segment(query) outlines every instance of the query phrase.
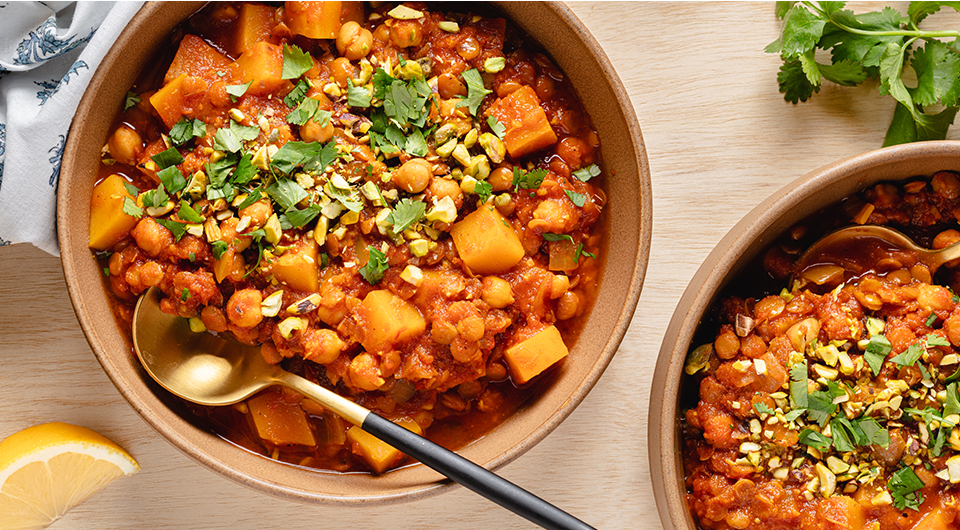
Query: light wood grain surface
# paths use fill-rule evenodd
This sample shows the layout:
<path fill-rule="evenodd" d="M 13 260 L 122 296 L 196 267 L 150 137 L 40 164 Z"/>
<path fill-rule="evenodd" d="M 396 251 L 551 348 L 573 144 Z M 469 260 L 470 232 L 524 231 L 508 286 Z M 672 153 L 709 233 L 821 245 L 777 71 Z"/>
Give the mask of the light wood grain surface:
<path fill-rule="evenodd" d="M 731 226 L 765 197 L 806 172 L 839 159 L 880 147 L 893 110 L 893 100 L 877 96 L 875 83 L 854 89 L 826 86 L 809 102 L 795 106 L 783 101 L 776 85 L 779 57 L 762 52 L 778 35 L 780 26 L 773 13 L 773 3 L 572 3 L 571 7 L 602 45 L 627 89 L 639 119 L 652 172 L 654 224 L 650 263 L 638 309 L 618 354 L 587 399 L 555 432 L 500 473 L 599 528 L 660 528 L 649 472 L 646 431 L 650 381 L 664 330 L 684 289 L 700 263 Z M 528 522 L 460 488 L 425 500 L 384 507 L 335 507 L 299 504 L 256 493 L 208 471 L 174 449 L 135 414 L 105 376 L 82 335 L 66 292 L 59 260 L 25 244 L 0 248 L 0 439 L 32 424 L 59 420 L 88 426 L 120 443 L 141 463 L 141 473 L 117 481 L 68 513 L 53 529 L 360 529 L 508 529 L 532 527 Z"/>

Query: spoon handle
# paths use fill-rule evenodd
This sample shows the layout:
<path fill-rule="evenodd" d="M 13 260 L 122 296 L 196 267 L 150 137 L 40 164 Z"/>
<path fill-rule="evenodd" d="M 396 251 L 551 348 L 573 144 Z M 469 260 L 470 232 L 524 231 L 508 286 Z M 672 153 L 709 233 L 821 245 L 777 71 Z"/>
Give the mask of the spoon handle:
<path fill-rule="evenodd" d="M 371 412 L 362 423 L 361 428 L 458 483 L 544 528 L 557 530 L 594 529 L 591 526 L 533 494 L 492 472 L 382 417 Z"/>
<path fill-rule="evenodd" d="M 325 388 L 297 375 L 275 368 L 274 377 L 275 381 L 314 399 L 327 408 L 376 437 L 458 483 L 511 511 L 545 528 L 552 530 L 587 530 L 593 527 L 520 487 L 463 457 L 412 432 Z"/>

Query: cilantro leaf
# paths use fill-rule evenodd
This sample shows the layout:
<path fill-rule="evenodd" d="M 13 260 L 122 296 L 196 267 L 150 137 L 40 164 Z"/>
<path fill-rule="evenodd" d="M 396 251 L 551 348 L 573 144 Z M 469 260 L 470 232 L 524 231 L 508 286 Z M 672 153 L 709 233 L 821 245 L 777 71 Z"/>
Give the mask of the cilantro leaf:
<path fill-rule="evenodd" d="M 934 333 L 926 334 L 925 341 L 928 346 L 942 346 L 947 347 L 951 345 L 949 341 L 941 336 Z"/>
<path fill-rule="evenodd" d="M 882 335 L 876 335 L 871 337 L 864 354 L 864 360 L 870 367 L 875 376 L 879 374 L 886 356 L 892 351 L 892 347 L 888 340 Z"/>
<path fill-rule="evenodd" d="M 422 157 L 427 155 L 429 148 L 421 130 L 415 129 L 406 139 L 404 147 L 404 151 L 416 157 Z"/>
<path fill-rule="evenodd" d="M 784 94 L 784 98 L 788 101 L 795 103 L 805 101 L 811 97 L 813 93 L 819 92 L 820 87 L 811 83 L 808 79 L 799 60 L 795 60 L 782 64 L 778 75 L 779 91 Z"/>
<path fill-rule="evenodd" d="M 122 212 L 132 217 L 138 218 L 142 218 L 143 214 L 143 210 L 129 197 L 125 196 L 123 197 Z"/>
<path fill-rule="evenodd" d="M 324 172 L 329 165 L 335 161 L 339 154 L 336 148 L 336 142 L 330 141 L 322 147 L 316 155 L 303 164 L 306 171 L 320 173 Z"/>
<path fill-rule="evenodd" d="M 855 86 L 860 84 L 868 78 L 868 74 L 861 64 L 850 60 L 842 60 L 830 65 L 817 63 L 819 70 L 823 77 L 834 83 L 843 86 Z"/>
<path fill-rule="evenodd" d="M 561 241 L 566 240 L 572 242 L 573 244 L 574 240 L 569 234 L 559 234 L 544 232 L 542 235 L 543 239 L 547 241 Z"/>
<path fill-rule="evenodd" d="M 591 164 L 591 165 L 581 169 L 573 172 L 573 176 L 582 181 L 585 182 L 589 181 L 592 178 L 600 175 L 601 171 L 599 167 L 595 164 Z"/>
<path fill-rule="evenodd" d="M 206 124 L 202 121 L 198 119 L 191 120 L 187 118 L 183 118 L 178 121 L 170 131 L 169 136 L 172 143 L 176 146 L 181 146 L 190 140 L 195 137 L 202 137 L 206 135 Z"/>
<path fill-rule="evenodd" d="M 808 407 L 808 389 L 807 384 L 808 374 L 806 361 L 793 364 L 789 369 L 790 379 L 790 396 L 796 409 Z"/>
<path fill-rule="evenodd" d="M 237 185 L 243 185 L 248 183 L 259 175 L 259 168 L 252 164 L 252 156 L 248 153 L 244 153 L 238 162 L 235 170 L 230 178 L 230 182 Z"/>
<path fill-rule="evenodd" d="M 514 189 L 516 191 L 520 189 L 538 189 L 542 183 L 547 174 L 547 170 L 540 168 L 529 171 L 523 171 L 518 167 L 515 166 L 513 172 L 513 180 L 511 185 Z"/>
<path fill-rule="evenodd" d="M 960 76 L 960 56 L 950 50 L 945 43 L 934 40 L 925 43 L 924 47 L 914 50 L 911 63 L 917 77 L 917 88 L 908 89 L 913 97 L 915 103 L 926 106 L 936 104 L 949 93 L 945 106 L 955 106 L 957 102 L 957 85 L 956 81 Z"/>
<path fill-rule="evenodd" d="M 586 201 L 587 197 L 586 195 L 578 193 L 568 190 L 563 190 L 569 199 L 573 202 L 575 206 L 579 207 L 583 207 Z"/>
<path fill-rule="evenodd" d="M 846 418 L 838 418 L 833 419 L 830 423 L 832 438 L 832 444 L 837 451 L 844 452 L 855 450 L 854 441 L 857 435 L 853 433 L 852 425 L 847 422 Z"/>
<path fill-rule="evenodd" d="M 158 172 L 157 175 L 163 185 L 170 193 L 175 194 L 179 192 L 185 188 L 187 183 L 184 177 L 180 171 L 176 166 L 170 166 Z"/>
<path fill-rule="evenodd" d="M 478 195 L 479 199 L 482 203 L 486 203 L 488 199 L 492 196 L 493 192 L 492 184 L 486 181 L 481 180 L 476 183 L 474 188 L 474 192 Z"/>
<path fill-rule="evenodd" d="M 372 98 L 370 93 L 365 86 L 354 86 L 352 80 L 348 79 L 347 102 L 351 107 L 365 108 L 370 106 Z"/>
<path fill-rule="evenodd" d="M 228 128 L 221 128 L 216 133 L 214 137 L 214 149 L 234 153 L 238 152 L 242 147 L 240 140 L 232 129 Z"/>
<path fill-rule="evenodd" d="M 426 203 L 423 201 L 415 201 L 409 198 L 397 202 L 387 219 L 393 224 L 392 232 L 396 233 L 400 233 L 421 219 L 426 211 Z"/>
<path fill-rule="evenodd" d="M 226 242 L 221 240 L 218 240 L 211 243 L 212 251 L 215 259 L 220 260 L 228 248 L 229 246 Z"/>
<path fill-rule="evenodd" d="M 231 101 L 236 102 L 238 98 L 244 95 L 252 84 L 252 80 L 244 84 L 238 85 L 231 85 L 224 87 L 227 94 L 231 96 Z"/>
<path fill-rule="evenodd" d="M 284 44 L 283 51 L 283 62 L 281 74 L 281 79 L 297 79 L 313 67 L 313 61 L 311 55 L 294 45 Z"/>
<path fill-rule="evenodd" d="M 891 479 L 887 482 L 887 487 L 891 494 L 894 506 L 901 510 L 912 509 L 919 511 L 919 507 L 923 501 L 923 494 L 918 492 L 923 488 L 923 483 L 915 473 L 911 467 L 904 467 L 891 474 Z"/>
<path fill-rule="evenodd" d="M 457 107 L 467 107 L 472 115 L 476 116 L 478 109 L 486 95 L 493 92 L 485 88 L 482 78 L 478 70 L 474 68 L 463 72 L 462 77 L 467 84 L 468 94 L 461 102 L 457 104 Z"/>
<path fill-rule="evenodd" d="M 491 115 L 487 117 L 487 122 L 490 127 L 492 132 L 499 138 L 503 141 L 506 130 L 505 125 L 500 122 L 495 116 Z"/>
<path fill-rule="evenodd" d="M 193 207 L 184 200 L 180 200 L 180 207 L 177 214 L 180 219 L 192 223 L 202 223 L 204 219 Z"/>
<path fill-rule="evenodd" d="M 368 283 L 372 285 L 379 283 L 389 266 L 388 262 L 384 253 L 372 246 L 367 247 L 369 255 L 367 263 L 359 269 L 359 272 Z"/>
<path fill-rule="evenodd" d="M 275 202 L 285 211 L 292 209 L 298 203 L 308 196 L 307 192 L 298 184 L 295 181 L 287 179 L 278 179 L 268 186 L 265 190 L 270 197 Z"/>
<path fill-rule="evenodd" d="M 829 394 L 821 391 L 818 391 L 808 394 L 807 398 L 808 402 L 807 409 L 808 416 L 822 427 L 826 425 L 831 417 L 838 409 L 838 405 L 834 404 Z"/>
<path fill-rule="evenodd" d="M 958 393 L 958 387 L 960 387 L 960 383 L 955 382 L 948 385 L 946 389 L 946 397 L 942 414 L 943 418 L 956 414 L 960 414 L 960 393 Z"/>
<path fill-rule="evenodd" d="M 925 351 L 923 347 L 918 341 L 909 346 L 905 351 L 891 358 L 891 361 L 902 367 L 905 366 L 913 366 Z"/>
<path fill-rule="evenodd" d="M 123 111 L 126 111 L 140 103 L 141 99 L 138 94 L 132 91 L 128 91 L 125 96 L 124 107 Z"/>
<path fill-rule="evenodd" d="M 856 421 L 857 426 L 864 434 L 866 441 L 863 445 L 878 445 L 885 448 L 890 444 L 889 431 L 881 427 L 879 423 L 875 418 L 867 416 Z"/>
<path fill-rule="evenodd" d="M 760 414 L 771 414 L 769 415 L 775 414 L 775 411 L 769 407 L 766 403 L 758 402 L 753 405 L 754 409 Z"/>
<path fill-rule="evenodd" d="M 291 112 L 287 115 L 286 120 L 289 123 L 297 125 L 303 125 L 318 111 L 319 101 L 313 98 L 303 98 L 295 110 Z"/>
<path fill-rule="evenodd" d="M 168 149 L 151 157 L 151 160 L 157 164 L 159 170 L 172 166 L 180 164 L 185 160 L 174 146 Z"/>
<path fill-rule="evenodd" d="M 799 435 L 799 442 L 822 451 L 825 451 L 831 447 L 831 439 L 818 432 L 808 429 L 803 429 Z"/>
<path fill-rule="evenodd" d="M 283 145 L 273 156 L 270 163 L 272 167 L 285 174 L 289 174 L 298 166 L 302 165 L 317 156 L 323 148 L 319 142 L 307 142 L 291 141 Z"/>
<path fill-rule="evenodd" d="M 294 87 L 284 98 L 284 104 L 289 107 L 293 108 L 300 104 L 300 103 L 306 95 L 310 87 L 309 83 L 304 79 L 300 79 Z"/>
<path fill-rule="evenodd" d="M 258 201 L 263 197 L 259 187 L 250 192 L 247 196 L 236 208 L 239 211 L 244 209 L 250 206 Z"/>
<path fill-rule="evenodd" d="M 814 48 L 822 35 L 826 21 L 799 4 L 793 6 L 786 14 L 783 20 L 783 29 L 780 37 L 781 53 L 785 58 L 792 59 Z"/>
<path fill-rule="evenodd" d="M 179 241 L 186 232 L 187 228 L 186 224 L 167 219 L 155 219 L 155 221 L 171 231 L 175 238 L 175 241 Z"/>
<path fill-rule="evenodd" d="M 302 210 L 292 209 L 284 213 L 287 220 L 292 228 L 301 228 L 318 216 L 321 210 L 320 206 L 316 204 L 311 204 Z"/>

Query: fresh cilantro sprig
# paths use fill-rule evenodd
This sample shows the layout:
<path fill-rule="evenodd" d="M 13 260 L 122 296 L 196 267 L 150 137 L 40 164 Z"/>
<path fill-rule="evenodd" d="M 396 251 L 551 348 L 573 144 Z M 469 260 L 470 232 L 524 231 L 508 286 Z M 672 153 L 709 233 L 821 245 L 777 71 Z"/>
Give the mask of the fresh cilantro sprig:
<path fill-rule="evenodd" d="M 780 90 L 788 102 L 806 101 L 819 90 L 824 79 L 843 86 L 856 86 L 868 79 L 879 79 L 879 95 L 891 95 L 898 103 L 885 137 L 883 146 L 926 140 L 944 139 L 960 107 L 960 54 L 953 41 L 945 42 L 937 39 L 958 39 L 960 32 L 954 30 L 930 31 L 918 29 L 920 22 L 940 10 L 943 4 L 960 11 L 960 3 L 911 2 L 905 16 L 889 6 L 880 11 L 858 14 L 844 8 L 845 2 L 777 2 L 777 15 L 783 20 L 781 37 L 766 47 L 767 53 L 779 53 L 783 61 L 778 77 Z M 817 50 L 829 51 L 830 63 L 818 62 L 816 55 Z M 916 80 L 916 87 L 907 87 L 904 78 Z"/>
<path fill-rule="evenodd" d="M 923 483 L 911 467 L 904 467 L 892 473 L 887 485 L 893 499 L 894 506 L 900 510 L 911 509 L 919 511 L 920 506 L 924 500 L 924 496 L 920 491 L 923 487 Z"/>
<path fill-rule="evenodd" d="M 387 259 L 384 253 L 372 246 L 367 247 L 369 255 L 367 263 L 359 269 L 360 273 L 367 282 L 372 285 L 378 284 L 389 267 Z"/>

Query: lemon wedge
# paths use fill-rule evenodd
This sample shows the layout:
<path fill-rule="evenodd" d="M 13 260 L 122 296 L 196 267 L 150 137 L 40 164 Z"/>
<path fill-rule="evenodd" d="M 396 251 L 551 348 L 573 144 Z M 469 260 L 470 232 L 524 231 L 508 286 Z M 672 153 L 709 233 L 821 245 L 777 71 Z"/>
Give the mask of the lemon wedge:
<path fill-rule="evenodd" d="M 118 477 L 136 473 L 140 468 L 136 461 L 114 442 L 87 428 L 58 422 L 31 427 L 14 434 L 0 442 L 0 530 L 21 530 L 41 528 L 60 518 L 65 512 Z"/>

